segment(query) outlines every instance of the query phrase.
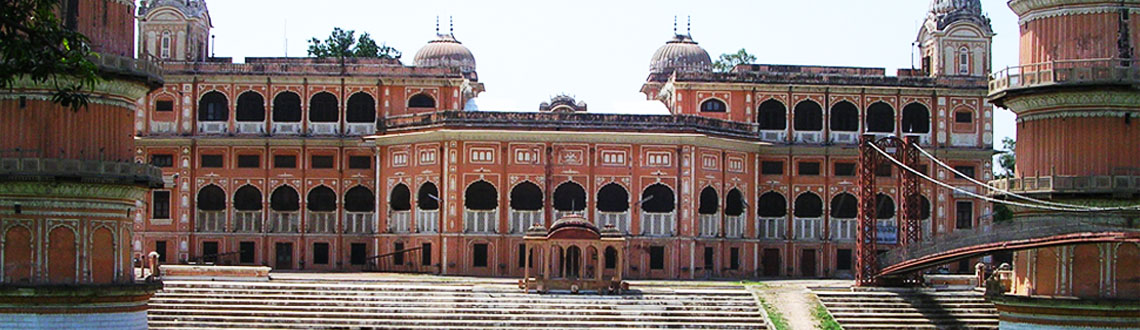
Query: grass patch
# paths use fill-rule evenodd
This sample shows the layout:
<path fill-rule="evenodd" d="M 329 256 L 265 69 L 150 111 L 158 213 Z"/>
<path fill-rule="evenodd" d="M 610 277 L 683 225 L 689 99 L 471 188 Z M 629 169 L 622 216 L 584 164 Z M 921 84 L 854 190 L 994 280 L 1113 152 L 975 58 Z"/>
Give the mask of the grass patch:
<path fill-rule="evenodd" d="M 775 330 L 789 330 L 791 328 L 786 317 L 769 303 L 759 291 L 769 287 L 769 285 L 765 283 L 757 281 L 740 281 L 740 283 L 752 291 L 769 318 L 772 326 Z"/>
<path fill-rule="evenodd" d="M 820 302 L 816 301 L 813 308 L 812 313 L 813 318 L 818 322 L 818 329 L 825 330 L 842 330 L 842 328 L 827 310 Z"/>

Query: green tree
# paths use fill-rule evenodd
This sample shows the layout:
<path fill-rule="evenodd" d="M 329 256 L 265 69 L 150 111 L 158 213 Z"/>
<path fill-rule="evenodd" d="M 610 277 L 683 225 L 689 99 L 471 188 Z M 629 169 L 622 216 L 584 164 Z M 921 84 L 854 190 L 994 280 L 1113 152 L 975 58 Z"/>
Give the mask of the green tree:
<path fill-rule="evenodd" d="M 998 163 L 1001 168 L 1001 172 L 996 176 L 999 178 L 1010 178 L 1014 177 L 1016 166 L 1016 157 L 1015 153 L 1016 145 L 1016 141 L 1008 136 L 1002 139 L 1003 149 L 998 157 Z"/>
<path fill-rule="evenodd" d="M 749 53 L 743 48 L 734 53 L 726 53 L 721 55 L 713 64 L 714 70 L 717 72 L 729 72 L 736 66 L 742 64 L 752 64 L 757 58 L 753 55 Z"/>
<path fill-rule="evenodd" d="M 309 40 L 308 55 L 320 58 L 338 58 L 343 63 L 345 58 L 376 58 L 399 59 L 402 54 L 397 50 L 384 44 L 378 45 L 367 32 L 362 34 L 356 39 L 354 30 L 344 30 L 338 27 L 333 29 L 329 36 L 326 40 L 322 41 L 317 38 L 313 38 Z"/>
<path fill-rule="evenodd" d="M 54 90 L 52 102 L 77 110 L 88 105 L 89 94 L 85 92 L 100 80 L 98 67 L 88 58 L 97 56 L 90 48 L 86 37 L 73 29 L 65 27 L 56 15 L 59 0 L 10 0 L 0 3 L 0 88 L 12 88 L 17 81 L 25 79 L 36 85 L 50 85 Z"/>
<path fill-rule="evenodd" d="M 398 50 L 383 43 L 379 45 L 372 39 L 369 33 L 363 33 L 358 40 L 354 50 L 354 56 L 362 58 L 376 58 L 399 59 L 402 55 Z"/>

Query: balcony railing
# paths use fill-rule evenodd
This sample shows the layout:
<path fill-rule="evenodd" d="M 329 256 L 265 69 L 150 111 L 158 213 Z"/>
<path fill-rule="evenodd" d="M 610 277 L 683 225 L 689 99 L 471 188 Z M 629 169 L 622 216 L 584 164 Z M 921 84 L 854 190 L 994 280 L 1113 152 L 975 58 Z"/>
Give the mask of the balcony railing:
<path fill-rule="evenodd" d="M 389 213 L 388 223 L 389 227 L 389 231 L 393 233 L 409 233 L 411 228 L 410 225 L 411 211 L 393 211 Z"/>
<path fill-rule="evenodd" d="M 273 233 L 299 233 L 299 212 L 280 212 L 274 211 L 270 213 L 269 227 L 268 225 L 267 231 Z"/>
<path fill-rule="evenodd" d="M 784 224 L 785 218 L 781 217 L 777 218 L 766 218 L 762 217 L 757 219 L 757 237 L 761 239 L 783 239 L 786 237 Z"/>
<path fill-rule="evenodd" d="M 319 212 L 311 211 L 307 213 L 306 228 L 308 233 L 328 234 L 337 233 L 336 212 Z"/>
<path fill-rule="evenodd" d="M 838 144 L 857 144 L 859 141 L 859 133 L 851 131 L 832 131 L 830 134 L 830 139 L 831 143 Z"/>
<path fill-rule="evenodd" d="M 344 231 L 345 234 L 371 234 L 375 233 L 375 215 L 371 212 L 345 212 Z"/>
<path fill-rule="evenodd" d="M 818 144 L 823 142 L 823 131 L 818 131 L 798 132 L 798 131 L 794 133 L 794 139 L 796 143 L 813 144 Z"/>
<path fill-rule="evenodd" d="M 30 180 L 48 180 L 58 177 L 65 177 L 72 180 L 77 177 L 82 178 L 92 178 L 101 183 L 142 184 L 152 187 L 160 187 L 164 185 L 162 169 L 146 164 L 141 164 L 130 162 L 118 162 L 91 160 L 61 159 L 51 158 L 33 158 L 39 155 L 39 151 L 24 151 L 16 150 L 17 156 L 30 158 L 14 158 L 0 157 L 0 181 L 11 180 L 17 181 Z"/>
<path fill-rule="evenodd" d="M 416 211 L 416 218 L 415 218 L 417 226 L 420 232 L 431 233 L 439 232 L 439 210 L 425 210 L 417 208 Z"/>
<path fill-rule="evenodd" d="M 346 125 L 347 135 L 357 136 L 370 135 L 374 134 L 376 130 L 376 124 L 371 122 L 365 123 L 347 123 Z"/>
<path fill-rule="evenodd" d="M 978 135 L 975 133 L 950 133 L 950 145 L 956 147 L 970 147 L 978 145 Z"/>
<path fill-rule="evenodd" d="M 925 146 L 931 146 L 931 134 L 927 133 L 904 133 L 903 136 L 908 137 L 913 136 L 918 138 L 920 145 Z"/>
<path fill-rule="evenodd" d="M 698 235 L 702 237 L 715 237 L 719 235 L 720 229 L 720 218 L 718 214 L 699 214 L 699 231 Z"/>
<path fill-rule="evenodd" d="M 497 230 L 498 218 L 498 214 L 497 210 L 482 211 L 478 210 L 465 210 L 464 213 L 464 232 L 469 233 L 495 233 Z"/>
<path fill-rule="evenodd" d="M 311 122 L 308 124 L 309 134 L 314 135 L 338 135 L 340 132 L 339 123 L 333 122 L 329 123 L 323 122 Z"/>
<path fill-rule="evenodd" d="M 740 238 L 744 237 L 745 233 L 745 216 L 746 215 L 742 214 L 737 216 L 725 216 L 725 228 L 724 232 L 726 238 Z"/>
<path fill-rule="evenodd" d="M 821 232 L 823 220 L 822 218 L 794 218 L 793 226 L 794 224 L 793 232 L 796 240 L 815 240 L 821 238 L 823 232 Z"/>
<path fill-rule="evenodd" d="M 768 142 L 779 143 L 787 143 L 787 134 L 786 130 L 760 130 L 760 136 L 761 140 Z"/>
<path fill-rule="evenodd" d="M 624 234 L 630 234 L 630 215 L 629 211 L 623 212 L 609 212 L 597 211 L 596 214 L 597 221 L 596 222 L 600 229 L 604 229 L 606 226 L 613 225 Z"/>
<path fill-rule="evenodd" d="M 853 241 L 855 238 L 857 230 L 857 225 L 858 221 L 854 219 L 831 218 L 830 221 L 831 225 L 830 232 L 830 237 L 832 240 L 845 241 Z"/>
<path fill-rule="evenodd" d="M 212 211 L 198 210 L 196 216 L 195 228 L 197 232 L 218 233 L 226 232 L 226 211 Z"/>
<path fill-rule="evenodd" d="M 461 111 L 441 111 L 423 114 L 389 117 L 381 121 L 380 129 L 386 131 L 414 130 L 422 128 L 447 126 L 515 129 L 519 128 L 536 129 L 559 129 L 653 131 L 686 132 L 704 133 L 743 138 L 755 138 L 757 133 L 755 124 L 721 120 L 699 116 L 683 115 L 641 115 L 617 114 L 512 112 Z"/>
<path fill-rule="evenodd" d="M 240 121 L 236 123 L 237 133 L 242 134 L 265 134 L 265 122 L 246 122 Z"/>
<path fill-rule="evenodd" d="M 272 134 L 279 135 L 299 135 L 301 132 L 301 128 L 302 126 L 300 122 L 273 122 L 272 125 Z"/>
<path fill-rule="evenodd" d="M 262 211 L 234 211 L 234 225 L 233 232 L 252 233 L 256 233 L 261 232 L 262 226 Z"/>
<path fill-rule="evenodd" d="M 223 134 L 228 132 L 228 122 L 222 121 L 199 121 L 198 124 L 198 133 L 203 134 Z"/>
<path fill-rule="evenodd" d="M 510 222 L 509 229 L 511 234 L 522 234 L 535 223 L 544 223 L 543 218 L 543 210 L 537 210 L 531 211 L 515 210 L 511 209 L 510 212 Z"/>
<path fill-rule="evenodd" d="M 643 235 L 648 236 L 654 236 L 661 237 L 672 236 L 676 235 L 675 222 L 676 217 L 674 213 L 661 213 L 641 212 L 641 226 Z"/>
<path fill-rule="evenodd" d="M 898 244 L 898 230 L 897 221 L 894 217 L 890 219 L 880 219 L 876 221 L 876 226 L 877 230 L 876 237 L 878 244 Z"/>
<path fill-rule="evenodd" d="M 1098 59 L 1061 60 L 1010 67 L 992 74 L 989 85 L 990 93 L 994 94 L 1013 89 L 1062 84 L 1135 84 L 1140 83 L 1140 63 L 1133 59 L 1105 58 Z"/>
<path fill-rule="evenodd" d="M 1126 193 L 1140 191 L 1140 175 L 1135 175 L 1126 171 L 1120 171 L 1126 175 L 1096 176 L 1041 176 L 1014 178 L 991 181 L 989 184 L 1001 190 L 1019 193 Z M 990 192 L 991 195 L 998 195 L 998 192 Z"/>

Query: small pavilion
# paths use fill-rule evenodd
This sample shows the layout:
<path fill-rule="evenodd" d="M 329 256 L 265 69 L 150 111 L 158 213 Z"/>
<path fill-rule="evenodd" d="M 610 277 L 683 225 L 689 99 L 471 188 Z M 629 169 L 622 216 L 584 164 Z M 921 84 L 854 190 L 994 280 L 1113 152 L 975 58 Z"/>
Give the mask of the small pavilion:
<path fill-rule="evenodd" d="M 601 230 L 580 215 L 570 214 L 554 222 L 549 230 L 537 223 L 528 229 L 524 239 L 527 262 L 524 266 L 524 278 L 519 281 L 519 287 L 529 292 L 533 290 L 539 293 L 543 293 L 553 290 L 565 290 L 575 293 L 582 291 L 595 291 L 601 294 L 611 293 L 618 294 L 627 288 L 622 278 L 626 241 L 621 232 L 611 225 Z"/>

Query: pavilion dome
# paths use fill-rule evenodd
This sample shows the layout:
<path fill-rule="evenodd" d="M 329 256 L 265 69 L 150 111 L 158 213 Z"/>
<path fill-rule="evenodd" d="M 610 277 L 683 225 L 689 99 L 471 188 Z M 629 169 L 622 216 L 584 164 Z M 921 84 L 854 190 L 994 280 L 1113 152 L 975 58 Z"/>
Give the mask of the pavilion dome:
<path fill-rule="evenodd" d="M 476 72 L 476 62 L 474 57 L 470 50 L 457 40 L 451 32 L 447 34 L 437 34 L 437 38 L 418 50 L 414 58 L 414 65 L 425 67 L 451 67 L 458 68 L 464 73 Z"/>
<path fill-rule="evenodd" d="M 987 32 L 992 32 L 989 18 L 985 16 L 982 10 L 982 5 L 980 0 L 932 0 L 930 6 L 927 20 L 934 22 L 939 30 L 943 29 L 954 23 L 965 21 L 974 23 L 980 26 Z"/>
<path fill-rule="evenodd" d="M 593 224 L 580 215 L 574 214 L 570 214 L 554 222 L 548 232 L 548 238 L 564 238 L 587 239 L 597 239 L 601 237 L 601 231 Z"/>
<path fill-rule="evenodd" d="M 674 38 L 668 41 L 655 52 L 650 64 L 650 72 L 668 74 L 676 71 L 687 72 L 708 72 L 712 70 L 712 61 L 707 51 L 701 47 L 688 35 L 676 34 Z"/>

